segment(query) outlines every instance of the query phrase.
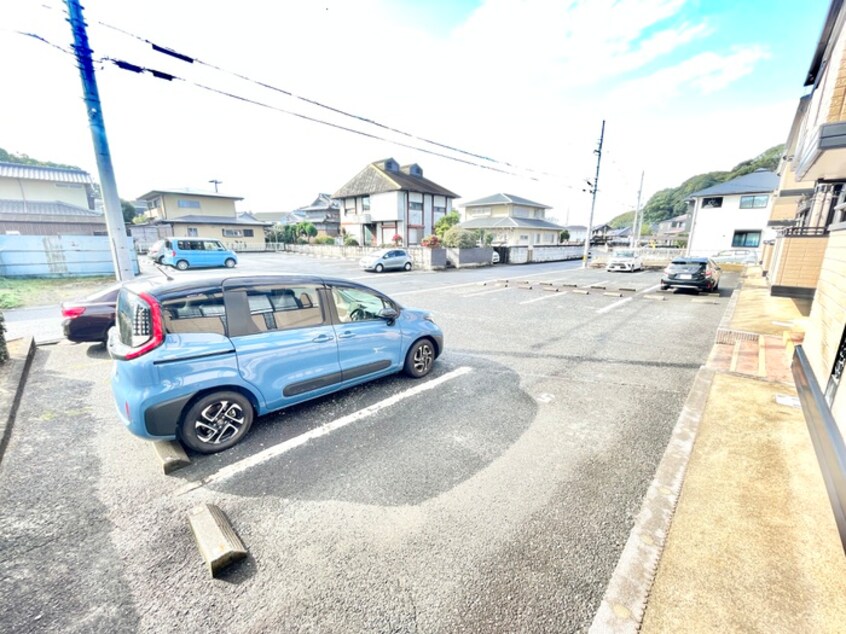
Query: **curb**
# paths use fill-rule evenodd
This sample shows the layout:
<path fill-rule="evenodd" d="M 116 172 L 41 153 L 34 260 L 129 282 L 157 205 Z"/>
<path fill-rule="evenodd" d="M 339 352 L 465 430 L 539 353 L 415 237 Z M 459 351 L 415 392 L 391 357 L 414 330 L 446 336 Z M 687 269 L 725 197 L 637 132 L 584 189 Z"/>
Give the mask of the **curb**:
<path fill-rule="evenodd" d="M 698 372 L 655 475 L 589 631 L 595 634 L 607 632 L 618 633 L 637 633 L 642 623 L 652 585 L 655 578 L 694 445 L 698 429 L 712 385 L 715 371 L 702 366 Z"/>
<path fill-rule="evenodd" d="M 650 594 L 670 528 L 696 438 L 700 421 L 706 405 L 716 371 L 702 365 L 699 370 L 674 428 L 669 442 L 620 557 L 589 630 L 591 634 L 614 633 L 636 634 L 640 630 Z M 732 294 L 717 330 L 709 359 L 714 347 L 729 329 L 743 284 L 739 284 Z"/>
<path fill-rule="evenodd" d="M 0 392 L 4 397 L 0 403 L 0 462 L 2 462 L 10 437 L 16 414 L 22 397 L 25 384 L 36 348 L 33 337 L 26 337 L 23 356 L 19 355 L 10 355 L 8 363 L 14 364 L 4 386 L 0 386 Z"/>

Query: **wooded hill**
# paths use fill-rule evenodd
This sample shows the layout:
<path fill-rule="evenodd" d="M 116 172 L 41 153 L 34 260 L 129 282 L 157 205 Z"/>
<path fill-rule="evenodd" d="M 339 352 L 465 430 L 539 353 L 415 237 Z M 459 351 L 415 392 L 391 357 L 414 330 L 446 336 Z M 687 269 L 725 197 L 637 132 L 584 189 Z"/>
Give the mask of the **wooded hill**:
<path fill-rule="evenodd" d="M 686 198 L 692 193 L 755 171 L 761 168 L 774 171 L 777 167 L 784 150 L 784 145 L 778 145 L 768 149 L 756 157 L 742 162 L 729 171 L 715 171 L 697 175 L 689 178 L 677 187 L 664 189 L 657 192 L 651 197 L 644 207 L 644 227 L 648 226 L 687 212 Z M 615 228 L 622 228 L 632 226 L 634 217 L 634 211 L 630 211 L 614 217 L 608 224 Z"/>
<path fill-rule="evenodd" d="M 25 154 L 21 154 L 19 155 L 9 152 L 2 148 L 0 148 L 0 162 L 4 162 L 39 166 L 59 168 L 81 169 L 76 166 L 34 159 Z"/>

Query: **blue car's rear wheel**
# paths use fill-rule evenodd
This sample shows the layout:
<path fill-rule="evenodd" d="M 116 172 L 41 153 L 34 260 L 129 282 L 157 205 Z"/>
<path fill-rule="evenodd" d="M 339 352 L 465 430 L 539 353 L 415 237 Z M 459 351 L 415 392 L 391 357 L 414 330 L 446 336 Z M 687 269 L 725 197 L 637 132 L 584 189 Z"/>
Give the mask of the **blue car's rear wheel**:
<path fill-rule="evenodd" d="M 183 271 L 188 269 L 189 265 L 187 261 L 185 260 L 179 260 L 176 265 L 176 269 Z"/>
<path fill-rule="evenodd" d="M 226 258 L 225 263 L 226 268 L 233 268 L 236 264 L 235 260 L 231 258 Z"/>
<path fill-rule="evenodd" d="M 185 413 L 179 427 L 179 436 L 183 443 L 190 448 L 200 453 L 213 453 L 227 449 L 238 443 L 247 433 L 253 421 L 253 408 L 249 401 L 240 393 L 232 391 L 219 391 L 205 396 L 196 401 Z"/>

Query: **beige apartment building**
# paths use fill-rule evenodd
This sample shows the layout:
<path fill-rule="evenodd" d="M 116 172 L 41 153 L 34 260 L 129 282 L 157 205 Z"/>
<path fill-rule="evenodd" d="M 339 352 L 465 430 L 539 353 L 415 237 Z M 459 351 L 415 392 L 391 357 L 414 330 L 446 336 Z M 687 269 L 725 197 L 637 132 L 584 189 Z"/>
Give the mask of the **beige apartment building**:
<path fill-rule="evenodd" d="M 800 101 L 787 141 L 785 157 L 779 169 L 781 179 L 777 198 L 769 223 L 778 228 L 779 234 L 764 260 L 772 294 L 813 298 L 803 349 L 812 372 L 808 380 L 818 386 L 842 436 L 846 433 L 846 387 L 840 388 L 846 366 L 846 187 L 846 48 L 846 7 L 842 0 L 833 0 L 805 81 L 805 95 Z"/>

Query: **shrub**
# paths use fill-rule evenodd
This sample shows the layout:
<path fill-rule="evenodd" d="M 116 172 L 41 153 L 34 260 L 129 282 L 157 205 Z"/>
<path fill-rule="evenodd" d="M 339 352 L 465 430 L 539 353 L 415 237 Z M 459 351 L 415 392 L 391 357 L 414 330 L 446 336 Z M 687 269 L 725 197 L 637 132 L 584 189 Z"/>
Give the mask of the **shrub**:
<path fill-rule="evenodd" d="M 434 248 L 438 248 L 440 245 L 440 240 L 438 236 L 434 234 L 426 237 L 420 242 L 423 247 Z"/>
<path fill-rule="evenodd" d="M 476 246 L 477 242 L 477 237 L 474 232 L 463 229 L 459 227 L 453 226 L 444 233 L 443 240 L 443 244 L 448 247 L 455 248 L 472 248 Z"/>
<path fill-rule="evenodd" d="M 435 233 L 443 239 L 447 231 L 452 227 L 460 222 L 460 217 L 457 211 L 451 211 L 439 219 L 435 224 Z"/>
<path fill-rule="evenodd" d="M 403 240 L 401 235 L 397 233 L 392 237 L 392 241 L 395 246 L 399 246 L 402 242 Z"/>
<path fill-rule="evenodd" d="M 302 237 L 298 237 L 300 238 L 297 238 L 296 243 L 301 245 L 308 244 L 309 242 L 306 238 Z"/>
<path fill-rule="evenodd" d="M 359 246 L 358 242 L 355 238 L 351 236 L 347 236 L 344 240 L 344 246 Z"/>
<path fill-rule="evenodd" d="M 6 344 L 5 335 L 5 322 L 4 317 L 2 312 L 0 312 L 0 364 L 4 363 L 8 358 L 8 352 Z"/>
<path fill-rule="evenodd" d="M 315 239 L 315 244 L 334 245 L 335 243 L 335 239 L 329 236 L 320 236 Z"/>

